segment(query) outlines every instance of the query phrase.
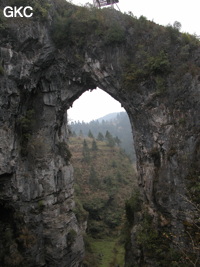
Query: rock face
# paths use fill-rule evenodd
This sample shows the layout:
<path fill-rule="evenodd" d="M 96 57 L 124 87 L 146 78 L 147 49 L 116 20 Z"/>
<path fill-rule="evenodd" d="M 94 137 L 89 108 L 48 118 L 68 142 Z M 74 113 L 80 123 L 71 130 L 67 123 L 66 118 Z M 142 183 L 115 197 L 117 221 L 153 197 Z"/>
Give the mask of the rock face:
<path fill-rule="evenodd" d="M 133 129 L 139 176 L 138 182 L 140 187 L 142 199 L 142 209 L 134 213 L 134 222 L 130 230 L 130 239 L 126 255 L 126 266 L 170 266 L 165 263 L 158 263 L 164 257 L 160 254 L 156 258 L 145 245 L 144 239 L 139 240 L 137 235 L 147 213 L 158 233 L 164 236 L 168 230 L 171 234 L 166 242 L 172 247 L 183 242 L 180 254 L 187 244 L 186 226 L 195 216 L 195 205 L 189 201 L 187 193 L 191 186 L 191 181 L 197 183 L 199 174 L 200 92 L 200 43 L 191 36 L 182 35 L 172 28 L 165 28 L 143 19 L 137 20 L 131 17 L 112 10 L 98 11 L 99 16 L 105 17 L 102 23 L 107 23 L 105 28 L 109 33 L 97 33 L 98 28 L 92 29 L 86 28 L 81 40 L 73 39 L 73 30 L 71 27 L 68 36 L 63 45 L 63 39 L 55 34 L 55 13 L 58 8 L 53 0 L 49 16 L 45 21 L 32 19 L 25 23 L 23 19 L 9 21 L 7 28 L 1 31 L 0 46 L 1 56 L 0 99 L 0 207 L 1 214 L 0 225 L 0 258 L 2 266 L 28 266 L 69 267 L 81 265 L 84 254 L 83 239 L 73 211 L 74 206 L 73 195 L 73 170 L 69 160 L 70 154 L 66 141 L 69 136 L 66 111 L 81 94 L 90 89 L 101 88 L 121 103 L 128 113 Z M 66 3 L 67 8 L 71 8 L 75 18 L 83 25 L 82 17 L 78 17 L 77 12 L 88 12 L 81 8 L 76 8 Z"/>

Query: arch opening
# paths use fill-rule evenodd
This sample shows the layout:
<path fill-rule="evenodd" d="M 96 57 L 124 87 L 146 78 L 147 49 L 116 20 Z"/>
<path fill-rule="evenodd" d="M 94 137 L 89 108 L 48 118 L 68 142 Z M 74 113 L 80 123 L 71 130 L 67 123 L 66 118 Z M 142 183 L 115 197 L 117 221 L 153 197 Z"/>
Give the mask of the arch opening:
<path fill-rule="evenodd" d="M 130 120 L 129 111 L 126 110 L 126 105 L 122 104 L 124 101 L 120 101 L 112 91 L 110 92 L 107 90 L 101 89 L 98 87 L 95 89 L 90 89 L 80 93 L 78 96 L 70 106 L 70 107 L 67 111 L 67 120 L 70 125 L 79 124 L 76 128 L 76 135 L 78 130 L 80 131 L 82 121 L 84 125 L 88 123 L 93 123 L 98 120 L 99 121 L 116 119 L 118 113 L 124 113 L 121 116 L 121 124 L 117 133 L 121 139 L 122 143 L 120 146 L 124 150 L 134 163 L 136 163 L 136 158 L 134 142 L 134 135 L 133 124 Z M 84 130 L 84 136 L 86 136 L 90 126 L 88 124 L 88 128 L 85 126 L 87 130 Z M 102 129 L 105 135 L 107 131 Z M 98 133 L 95 130 L 96 138 Z"/>
<path fill-rule="evenodd" d="M 90 92 L 86 92 L 76 101 L 71 109 L 67 111 L 69 124 L 71 129 L 71 135 L 69 139 L 69 147 L 72 154 L 71 162 L 74 168 L 75 192 L 75 204 L 76 202 L 75 214 L 81 228 L 86 234 L 86 241 L 92 248 L 92 253 L 86 245 L 86 257 L 89 261 L 90 266 L 96 262 L 99 263 L 105 260 L 104 255 L 105 249 L 110 251 L 110 260 L 106 264 L 111 264 L 113 260 L 117 264 L 124 263 L 124 244 L 119 242 L 122 237 L 122 231 L 124 231 L 125 216 L 125 204 L 132 195 L 137 189 L 135 162 L 135 154 L 133 150 L 133 139 L 130 122 L 125 109 L 121 108 L 120 103 L 101 90 L 99 89 Z M 96 257 L 96 253 L 103 255 L 100 260 Z M 112 250 L 116 251 L 115 255 Z"/>

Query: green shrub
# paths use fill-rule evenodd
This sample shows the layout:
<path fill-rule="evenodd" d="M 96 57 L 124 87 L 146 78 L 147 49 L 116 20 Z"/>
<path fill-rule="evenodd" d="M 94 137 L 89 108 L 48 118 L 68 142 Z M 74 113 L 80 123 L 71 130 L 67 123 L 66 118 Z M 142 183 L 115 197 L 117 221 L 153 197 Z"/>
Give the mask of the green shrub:
<path fill-rule="evenodd" d="M 146 213 L 145 215 L 144 213 L 144 218 L 143 218 L 141 226 L 140 224 L 140 228 L 137 232 L 137 243 L 141 245 L 148 250 L 155 250 L 157 246 L 156 247 L 156 243 L 158 238 L 158 232 L 153 225 L 152 219 L 154 219 L 151 216 Z"/>
<path fill-rule="evenodd" d="M 154 224 L 153 217 L 151 216 L 146 212 L 143 215 L 143 220 L 136 233 L 136 243 L 142 247 L 148 257 L 154 260 L 156 264 L 153 266 L 179 266 L 177 261 L 180 259 L 180 254 L 174 249 L 170 248 L 170 241 L 167 237 L 171 235 L 167 233 L 163 227 L 162 232 L 158 230 Z"/>
<path fill-rule="evenodd" d="M 139 63 L 137 64 L 139 65 L 133 64 L 128 64 L 125 68 L 125 70 L 123 76 L 123 85 L 125 89 L 130 89 L 134 88 L 137 89 L 139 84 L 140 83 L 145 81 L 153 76 L 155 80 L 157 88 L 157 92 L 160 93 L 164 92 L 166 89 L 166 82 L 164 78 L 170 71 L 170 65 L 171 65 L 167 55 L 164 51 L 162 51 L 156 56 L 150 56 L 146 54 L 144 54 L 142 50 L 141 53 L 143 64 Z"/>
<path fill-rule="evenodd" d="M 81 46 L 85 44 L 86 39 L 89 35 L 90 33 L 94 31 L 98 24 L 91 16 L 91 13 L 87 8 L 83 7 L 79 7 L 79 9 L 75 9 L 74 7 L 70 7 L 64 12 L 57 13 L 54 19 L 54 22 L 52 30 L 52 36 L 54 41 L 57 46 L 57 47 L 61 48 L 64 46 L 66 46 L 74 44 L 78 46 Z"/>
<path fill-rule="evenodd" d="M 3 16 L 3 11 L 4 10 L 0 9 L 0 31 L 5 29 L 6 27 L 6 21 L 7 21 L 4 15 Z"/>
<path fill-rule="evenodd" d="M 27 149 L 29 153 L 29 154 L 33 160 L 40 161 L 44 163 L 45 162 L 41 159 L 44 159 L 50 151 L 51 147 L 50 146 L 47 142 L 43 136 L 38 134 L 37 136 L 33 135 L 29 138 L 29 143 L 28 141 Z"/>
<path fill-rule="evenodd" d="M 135 212 L 137 212 L 141 210 L 141 201 L 139 197 L 139 191 L 135 191 L 129 200 L 126 201 L 125 205 L 126 217 L 130 226 L 131 225 L 134 223 L 134 216 Z"/>
<path fill-rule="evenodd" d="M 73 229 L 71 229 L 67 235 L 67 242 L 68 246 L 74 245 L 73 244 L 75 241 L 77 236 L 77 232 Z"/>
<path fill-rule="evenodd" d="M 148 61 L 145 67 L 147 68 L 149 74 L 154 75 L 160 75 L 165 74 L 165 75 L 169 73 L 170 69 L 170 63 L 166 53 L 163 51 L 161 51 L 158 56 L 154 57 L 149 57 Z"/>
<path fill-rule="evenodd" d="M 168 34 L 171 42 L 173 43 L 171 44 L 177 44 L 178 40 L 179 42 L 179 37 L 180 35 L 179 30 L 171 25 L 168 25 L 166 28 Z"/>
<path fill-rule="evenodd" d="M 45 204 L 43 200 L 39 200 L 38 203 L 38 209 L 41 213 L 44 209 L 45 207 Z"/>
<path fill-rule="evenodd" d="M 67 144 L 68 143 L 63 142 L 59 142 L 57 145 L 58 149 L 58 153 L 64 160 L 66 164 L 68 164 L 70 160 L 72 155 Z"/>
<path fill-rule="evenodd" d="M 0 75 L 4 75 L 4 69 L 2 65 L 0 65 Z"/>
<path fill-rule="evenodd" d="M 168 160 L 172 157 L 177 153 L 177 149 L 173 146 L 171 147 L 170 148 L 167 153 L 167 158 Z"/>
<path fill-rule="evenodd" d="M 185 126 L 186 124 L 186 118 L 180 118 L 179 121 L 178 121 L 180 125 Z"/>
<path fill-rule="evenodd" d="M 59 10 L 55 16 L 53 25 L 52 30 L 52 36 L 56 46 L 60 48 L 74 44 L 78 47 L 83 47 L 86 43 L 91 42 L 91 35 L 93 36 L 92 40 L 101 38 L 100 39 L 104 45 L 113 45 L 122 43 L 125 39 L 125 33 L 120 23 L 114 23 L 110 21 L 103 10 L 101 10 L 89 7 L 81 7 L 77 8 L 73 6 L 69 6 L 65 10 L 67 11 Z"/>
<path fill-rule="evenodd" d="M 75 203 L 75 209 L 73 210 L 79 223 L 82 223 L 86 221 L 88 217 L 88 212 L 84 209 L 82 204 L 81 201 L 76 198 Z"/>
<path fill-rule="evenodd" d="M 105 234 L 107 229 L 106 230 L 105 225 L 103 221 L 91 220 L 89 220 L 88 223 L 89 233 L 92 237 L 97 238 L 103 238 Z"/>
<path fill-rule="evenodd" d="M 116 44 L 120 44 L 120 43 L 124 42 L 125 38 L 125 34 L 123 29 L 122 28 L 119 24 L 114 24 L 110 26 L 110 29 L 109 27 L 105 33 L 104 40 L 104 41 L 106 45 Z"/>
<path fill-rule="evenodd" d="M 173 28 L 179 31 L 180 31 L 182 26 L 180 22 L 176 21 L 173 23 Z"/>
<path fill-rule="evenodd" d="M 131 88 L 138 83 L 144 81 L 147 77 L 147 72 L 143 69 L 141 69 L 134 64 L 130 64 L 130 65 L 126 67 L 126 70 L 123 76 L 123 83 L 125 88 Z"/>
<path fill-rule="evenodd" d="M 82 152 L 83 160 L 84 162 L 89 163 L 91 160 L 90 150 L 88 144 L 86 140 L 84 138 Z"/>
<path fill-rule="evenodd" d="M 30 139 L 32 135 L 32 129 L 34 121 L 34 114 L 35 114 L 34 110 L 30 109 L 31 110 L 27 110 L 26 114 L 19 119 L 18 120 L 17 122 L 20 136 L 21 152 L 22 156 L 26 156 L 28 153 L 27 146 Z"/>
<path fill-rule="evenodd" d="M 91 213 L 102 209 L 106 206 L 107 200 L 108 199 L 92 198 L 94 199 L 90 202 L 89 202 L 83 204 L 84 209 Z"/>
<path fill-rule="evenodd" d="M 199 210 L 200 210 L 199 206 L 200 200 L 200 167 L 199 169 L 200 163 L 200 142 L 198 142 L 196 148 L 194 155 L 193 161 L 189 170 L 189 172 L 187 178 L 187 189 L 189 197 L 189 199 L 198 206 Z"/>
<path fill-rule="evenodd" d="M 190 51 L 191 50 L 196 47 L 199 46 L 199 39 L 196 35 L 192 35 L 188 33 L 182 33 L 181 38 L 182 36 L 182 41 L 187 45 L 189 44 Z"/>
<path fill-rule="evenodd" d="M 158 76 L 155 78 L 157 90 L 156 94 L 157 92 L 157 95 L 159 95 L 163 94 L 166 90 L 167 87 L 165 78 L 162 76 Z"/>
<path fill-rule="evenodd" d="M 149 155 L 151 156 L 154 162 L 155 167 L 159 168 L 161 163 L 161 159 L 160 152 L 158 148 L 155 147 L 153 148 L 149 151 Z"/>
<path fill-rule="evenodd" d="M 122 222 L 122 216 L 121 214 L 116 212 L 117 211 L 113 212 L 114 211 L 110 212 L 112 211 L 106 213 L 105 222 L 108 226 L 108 227 L 112 229 L 118 227 L 116 226 L 120 226 Z"/>

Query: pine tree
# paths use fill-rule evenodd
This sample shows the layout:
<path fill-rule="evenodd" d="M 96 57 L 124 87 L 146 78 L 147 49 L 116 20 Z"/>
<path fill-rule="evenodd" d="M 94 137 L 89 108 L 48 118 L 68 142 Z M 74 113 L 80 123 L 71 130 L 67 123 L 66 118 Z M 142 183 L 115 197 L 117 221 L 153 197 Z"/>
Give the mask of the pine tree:
<path fill-rule="evenodd" d="M 77 137 L 77 136 L 75 131 L 72 132 L 72 137 Z"/>
<path fill-rule="evenodd" d="M 107 132 L 106 130 L 106 136 L 105 134 L 106 138 L 106 139 L 108 146 L 113 147 L 115 146 L 115 141 L 113 137 L 108 130 Z"/>
<path fill-rule="evenodd" d="M 83 144 L 83 148 L 82 153 L 83 157 L 83 161 L 88 162 L 86 163 L 90 162 L 90 158 L 91 160 L 90 155 L 90 150 L 87 143 L 85 139 L 84 138 Z"/>
<path fill-rule="evenodd" d="M 92 134 L 91 130 L 89 130 L 88 135 L 89 138 L 94 138 L 93 134 Z"/>
<path fill-rule="evenodd" d="M 95 140 L 93 140 L 92 145 L 92 149 L 93 151 L 97 151 L 98 149 L 97 144 Z"/>
<path fill-rule="evenodd" d="M 98 182 L 97 174 L 93 166 L 91 166 L 89 179 L 89 183 L 92 185 L 98 185 L 99 181 Z"/>
<path fill-rule="evenodd" d="M 108 139 L 112 136 L 111 133 L 107 130 L 105 135 L 106 139 Z"/>
<path fill-rule="evenodd" d="M 98 134 L 97 140 L 102 141 L 104 141 L 104 137 L 102 133 L 100 131 Z"/>
<path fill-rule="evenodd" d="M 121 142 L 121 141 L 118 137 L 117 135 L 114 139 L 116 144 L 119 146 Z"/>
<path fill-rule="evenodd" d="M 115 146 L 115 141 L 113 137 L 111 137 L 113 136 L 109 137 L 107 141 L 108 141 L 108 146 L 113 147 Z"/>

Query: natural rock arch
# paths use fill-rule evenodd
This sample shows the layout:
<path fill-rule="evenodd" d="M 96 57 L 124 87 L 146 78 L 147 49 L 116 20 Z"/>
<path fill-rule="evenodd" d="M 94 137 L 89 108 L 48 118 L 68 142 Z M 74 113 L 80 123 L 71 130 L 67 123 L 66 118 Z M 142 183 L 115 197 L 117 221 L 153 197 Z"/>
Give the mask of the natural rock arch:
<path fill-rule="evenodd" d="M 180 239 L 186 242 L 181 233 L 185 230 L 183 222 L 189 220 L 187 210 L 193 210 L 191 203 L 185 200 L 186 190 L 190 185 L 190 177 L 197 179 L 199 171 L 198 159 L 199 155 L 199 92 L 200 84 L 199 80 L 200 56 L 199 42 L 183 35 L 172 29 L 167 29 L 142 19 L 137 20 L 112 10 L 100 11 L 107 17 L 111 15 L 114 22 L 122 25 L 123 35 L 109 39 L 107 35 L 104 42 L 90 30 L 83 43 L 71 43 L 58 48 L 52 40 L 51 19 L 47 22 L 31 21 L 27 25 L 14 23 L 9 24 L 7 35 L 2 34 L 1 43 L 1 57 L 2 67 L 0 85 L 1 89 L 0 168 L 0 208 L 3 214 L 10 214 L 1 221 L 1 234 L 8 228 L 10 240 L 1 240 L 0 247 L 5 254 L 10 255 L 10 259 L 1 256 L 1 261 L 17 260 L 19 265 L 24 262 L 32 266 L 78 266 L 84 254 L 82 237 L 73 212 L 73 171 L 68 162 L 68 149 L 64 143 L 68 135 L 66 111 L 79 96 L 87 90 L 99 87 L 120 102 L 127 112 L 133 128 L 139 178 L 138 182 L 143 200 L 143 210 L 152 217 L 151 225 L 162 233 L 163 226 L 174 235 L 168 242 L 173 244 Z M 147 261 L 149 265 L 158 263 L 158 258 L 150 255 L 148 250 L 143 244 L 135 242 L 135 234 L 144 216 L 143 211 L 136 211 L 135 216 L 135 223 L 132 227 L 131 244 L 126 255 L 127 266 L 134 263 L 141 265 Z M 15 248 L 13 257 L 9 251 L 11 245 Z"/>

